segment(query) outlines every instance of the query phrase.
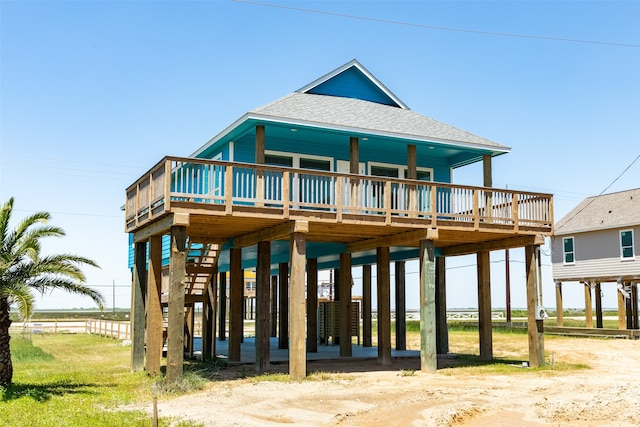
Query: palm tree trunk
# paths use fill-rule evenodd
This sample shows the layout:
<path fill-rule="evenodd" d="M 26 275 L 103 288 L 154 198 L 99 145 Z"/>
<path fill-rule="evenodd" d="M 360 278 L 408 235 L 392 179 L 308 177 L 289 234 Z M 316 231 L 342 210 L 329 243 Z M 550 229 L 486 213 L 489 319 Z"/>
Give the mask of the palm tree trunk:
<path fill-rule="evenodd" d="M 10 349 L 10 341 L 9 328 L 12 323 L 9 316 L 9 302 L 5 297 L 0 300 L 0 386 L 5 386 L 11 384 L 12 380 L 13 372 Z"/>

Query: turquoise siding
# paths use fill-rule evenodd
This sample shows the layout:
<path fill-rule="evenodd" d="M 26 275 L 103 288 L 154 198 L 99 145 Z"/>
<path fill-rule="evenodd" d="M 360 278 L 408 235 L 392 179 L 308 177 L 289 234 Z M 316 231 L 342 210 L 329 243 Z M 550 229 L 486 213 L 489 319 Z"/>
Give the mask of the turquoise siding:
<path fill-rule="evenodd" d="M 320 156 L 334 159 L 333 170 L 337 170 L 337 160 L 349 161 L 349 137 L 345 135 L 338 135 L 334 133 L 318 131 L 312 135 L 314 141 L 310 142 L 302 137 L 298 140 L 291 138 L 285 139 L 281 138 L 269 137 L 269 127 L 266 126 L 265 150 L 314 156 Z M 399 141 L 379 139 L 359 142 L 359 161 L 367 165 L 366 174 L 369 170 L 368 163 L 371 162 L 398 165 L 406 165 L 407 159 L 407 143 Z M 422 152 L 422 147 L 418 149 L 417 168 L 433 168 L 433 180 L 438 182 L 451 183 L 451 164 L 442 158 L 430 157 Z M 248 134 L 235 142 L 234 160 L 240 162 L 255 163 L 255 135 Z M 292 132 L 294 136 L 303 132 Z"/>
<path fill-rule="evenodd" d="M 227 161 L 230 159 L 229 148 L 229 143 L 225 143 L 221 145 L 216 145 L 211 147 L 207 150 L 203 152 L 195 157 L 200 158 L 213 159 L 217 154 L 222 154 L 222 159 Z"/>
<path fill-rule="evenodd" d="M 129 232 L 128 237 L 128 266 L 130 269 L 133 268 L 134 262 L 134 251 L 133 234 Z"/>
<path fill-rule="evenodd" d="M 162 238 L 162 265 L 164 266 L 169 264 L 170 246 L 170 236 L 165 234 Z M 134 251 L 133 234 L 130 233 L 129 236 L 128 265 L 129 269 L 133 269 L 134 265 Z M 148 259 L 149 249 L 149 245 L 147 242 L 147 261 Z"/>

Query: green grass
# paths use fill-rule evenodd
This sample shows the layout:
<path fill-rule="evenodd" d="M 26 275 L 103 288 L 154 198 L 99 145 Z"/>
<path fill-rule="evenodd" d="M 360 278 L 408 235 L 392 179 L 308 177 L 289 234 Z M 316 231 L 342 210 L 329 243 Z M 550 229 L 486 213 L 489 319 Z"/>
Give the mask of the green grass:
<path fill-rule="evenodd" d="M 586 327 L 586 319 L 579 319 L 563 318 L 563 327 Z M 618 329 L 618 320 L 603 319 L 603 328 L 610 329 Z M 557 322 L 556 318 L 550 318 L 544 321 L 546 326 L 557 326 Z M 594 316 L 593 323 L 595 329 L 596 326 L 596 320 Z"/>
<path fill-rule="evenodd" d="M 10 425 L 15 427 L 60 426 L 71 427 L 78 426 L 152 426 L 152 419 L 141 411 L 126 411 L 117 409 L 122 405 L 152 401 L 151 389 L 154 379 L 143 373 L 130 374 L 130 348 L 124 347 L 117 341 L 89 335 L 44 335 L 33 337 L 33 342 L 14 336 L 11 341 L 14 370 L 13 384 L 5 388 L 0 388 L 0 425 Z M 170 420 L 161 420 L 160 425 L 167 426 Z"/>
<path fill-rule="evenodd" d="M 589 369 L 588 365 L 583 364 L 557 363 L 552 366 L 548 362 L 543 366 L 534 368 L 522 366 L 522 359 L 518 359 L 494 357 L 490 362 L 482 361 L 475 355 L 461 354 L 456 357 L 455 366 L 441 369 L 438 372 L 444 375 L 454 375 L 458 376 L 463 375 L 524 375 L 528 374 L 541 375 L 548 373 Z"/>
<path fill-rule="evenodd" d="M 28 340 L 19 338 L 13 338 L 12 342 L 11 342 L 12 360 L 14 364 L 43 362 L 51 361 L 55 358 L 50 354 L 42 350 L 41 348 L 34 346 L 32 342 Z"/>

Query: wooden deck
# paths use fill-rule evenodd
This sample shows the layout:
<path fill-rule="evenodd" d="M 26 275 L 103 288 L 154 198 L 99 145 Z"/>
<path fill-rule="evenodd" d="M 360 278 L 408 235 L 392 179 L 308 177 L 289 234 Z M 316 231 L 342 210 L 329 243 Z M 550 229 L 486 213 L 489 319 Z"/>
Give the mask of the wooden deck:
<path fill-rule="evenodd" d="M 389 308 L 391 248 L 399 251 L 397 259 L 421 258 L 421 335 L 421 370 L 431 372 L 436 371 L 436 268 L 446 256 L 478 253 L 480 358 L 492 359 L 489 251 L 515 247 L 526 247 L 530 366 L 543 364 L 542 321 L 535 317 L 540 276 L 537 271 L 540 246 L 553 231 L 553 196 L 546 194 L 432 182 L 187 158 L 165 157 L 127 189 L 125 230 L 134 237 L 132 370 L 140 370 L 145 362 L 145 312 L 146 316 L 147 372 L 159 373 L 162 345 L 163 305 L 167 305 L 167 381 L 174 381 L 181 377 L 185 341 L 193 348 L 194 303 L 202 303 L 208 315 L 206 353 L 214 355 L 217 272 L 229 272 L 229 361 L 241 360 L 243 269 L 256 266 L 256 303 L 263 317 L 256 325 L 256 371 L 262 372 L 269 363 L 269 320 L 273 263 L 279 263 L 279 338 L 289 346 L 290 376 L 296 380 L 306 376 L 306 330 L 317 330 L 306 323 L 316 318 L 314 304 L 306 305 L 306 274 L 317 277 L 319 248 L 330 251 L 328 265 L 339 265 L 340 311 L 342 320 L 351 318 L 351 266 L 373 262 L 378 266 L 377 293 L 380 310 L 378 319 L 379 341 L 378 363 L 391 364 L 390 313 Z M 171 255 L 168 267 L 162 267 L 162 235 L 171 234 Z M 340 340 L 340 357 L 352 356 L 350 340 Z M 340 335 L 348 336 L 348 323 L 340 322 Z M 227 289 L 221 278 L 219 287 Z M 342 244 L 328 247 L 322 243 Z M 285 254 L 289 263 L 281 262 Z M 359 261 L 351 255 L 363 256 Z M 373 251 L 373 258 L 365 259 Z"/>
<path fill-rule="evenodd" d="M 263 240 L 286 239 L 292 230 L 305 232 L 307 241 L 345 243 L 350 253 L 382 246 L 418 246 L 421 239 L 434 239 L 436 247 L 446 248 L 449 255 L 477 252 L 479 243 L 486 249 L 520 247 L 553 232 L 553 197 L 548 194 L 432 182 L 348 174 L 189 158 L 165 157 L 127 189 L 126 214 L 126 232 L 133 233 L 135 241 L 142 241 L 153 235 L 164 233 L 173 225 L 185 225 L 191 241 L 202 243 L 221 243 L 233 238 L 234 246 L 247 246 Z"/>

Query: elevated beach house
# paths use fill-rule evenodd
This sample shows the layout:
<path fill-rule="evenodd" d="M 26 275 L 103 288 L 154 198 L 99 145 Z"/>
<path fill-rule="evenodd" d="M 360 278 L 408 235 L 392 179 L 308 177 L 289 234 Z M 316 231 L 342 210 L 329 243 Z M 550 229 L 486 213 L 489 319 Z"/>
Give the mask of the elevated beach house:
<path fill-rule="evenodd" d="M 203 304 L 203 357 L 215 356 L 216 337 L 224 334 L 224 323 L 229 320 L 228 359 L 239 362 L 243 330 L 243 270 L 255 270 L 255 360 L 258 373 L 270 367 L 270 337 L 277 332 L 280 348 L 288 348 L 290 376 L 298 379 L 306 374 L 306 353 L 317 351 L 318 337 L 317 271 L 335 269 L 335 336 L 342 357 L 352 356 L 352 268 L 362 266 L 363 282 L 362 321 L 364 346 L 371 346 L 371 265 L 376 266 L 378 360 L 383 365 L 391 364 L 390 263 L 395 262 L 398 273 L 406 260 L 420 260 L 420 293 L 404 295 L 404 277 L 396 274 L 396 299 L 401 303 L 407 299 L 420 301 L 421 369 L 435 371 L 438 353 L 447 353 L 445 257 L 477 253 L 478 288 L 470 291 L 479 293 L 480 357 L 492 359 L 489 251 L 525 247 L 529 320 L 529 357 L 532 367 L 544 363 L 542 319 L 538 312 L 539 285 L 539 247 L 553 231 L 552 195 L 492 188 L 492 158 L 510 152 L 509 148 L 414 112 L 355 59 L 286 96 L 246 113 L 187 158 L 164 157 L 126 190 L 126 232 L 132 235 L 133 297 L 132 368 L 159 372 L 165 333 L 167 345 L 167 377 L 180 378 L 185 350 L 191 347 L 194 304 Z M 484 166 L 481 186 L 456 185 L 452 180 L 452 170 L 478 162 Z M 402 333 L 404 316 L 399 315 L 397 329 Z M 228 319 L 225 305 L 217 302 L 229 297 Z M 163 309 L 168 317 L 163 325 Z"/>
<path fill-rule="evenodd" d="M 556 302 L 559 326 L 563 325 L 563 313 L 562 290 L 563 282 L 579 282 L 584 285 L 586 316 L 586 327 L 593 328 L 593 297 L 595 293 L 596 317 L 596 327 L 603 328 L 602 299 L 602 286 L 607 283 L 616 289 L 618 302 L 618 329 L 638 329 L 638 282 L 640 282 L 640 250 L 637 243 L 640 232 L 640 188 L 591 197 L 584 200 L 557 223 L 552 241 L 552 266 L 553 276 L 556 286 Z"/>

